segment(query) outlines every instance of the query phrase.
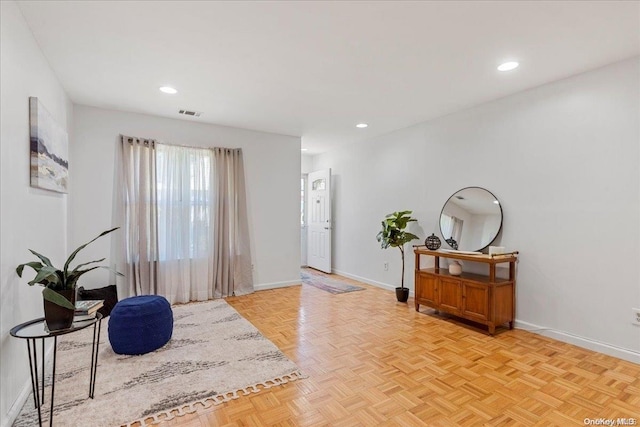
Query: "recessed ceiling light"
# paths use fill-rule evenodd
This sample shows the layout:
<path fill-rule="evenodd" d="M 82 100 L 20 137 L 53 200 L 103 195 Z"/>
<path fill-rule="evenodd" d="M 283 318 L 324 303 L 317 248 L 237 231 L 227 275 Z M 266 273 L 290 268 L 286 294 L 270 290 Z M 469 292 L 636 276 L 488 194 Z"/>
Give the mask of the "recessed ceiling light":
<path fill-rule="evenodd" d="M 308 149 L 306 148 L 301 148 L 301 151 L 305 152 L 303 151 L 308 151 Z"/>
<path fill-rule="evenodd" d="M 515 61 L 510 61 L 501 64 L 496 68 L 500 71 L 509 71 L 514 69 L 518 67 L 519 65 L 519 63 Z"/>
<path fill-rule="evenodd" d="M 368 124 L 364 123 L 360 123 L 355 126 L 358 128 L 367 128 L 368 126 Z"/>
<path fill-rule="evenodd" d="M 167 94 L 176 94 L 177 92 L 177 90 L 171 87 L 167 86 L 164 86 L 159 88 L 160 91 Z"/>

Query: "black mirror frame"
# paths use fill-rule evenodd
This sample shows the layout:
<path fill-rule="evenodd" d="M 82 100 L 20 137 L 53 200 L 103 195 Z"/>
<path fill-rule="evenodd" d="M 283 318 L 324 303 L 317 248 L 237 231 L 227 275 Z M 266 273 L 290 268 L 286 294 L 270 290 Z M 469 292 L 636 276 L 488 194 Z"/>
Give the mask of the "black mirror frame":
<path fill-rule="evenodd" d="M 480 189 L 485 191 L 490 194 L 493 198 L 499 202 L 498 206 L 500 210 L 500 225 L 497 231 L 490 242 L 482 248 L 471 250 L 474 252 L 479 252 L 484 250 L 490 246 L 496 239 L 500 235 L 503 225 L 504 216 L 503 213 L 502 204 L 496 196 L 490 191 L 485 188 L 476 186 L 469 186 L 456 191 L 447 199 L 443 206 L 438 220 L 438 224 L 440 231 L 440 233 L 446 243 L 451 246 L 447 241 L 446 237 L 445 237 L 441 227 L 442 221 L 442 217 L 445 208 L 447 204 L 455 195 L 464 190 L 469 189 Z M 454 248 L 455 251 L 458 248 Z"/>

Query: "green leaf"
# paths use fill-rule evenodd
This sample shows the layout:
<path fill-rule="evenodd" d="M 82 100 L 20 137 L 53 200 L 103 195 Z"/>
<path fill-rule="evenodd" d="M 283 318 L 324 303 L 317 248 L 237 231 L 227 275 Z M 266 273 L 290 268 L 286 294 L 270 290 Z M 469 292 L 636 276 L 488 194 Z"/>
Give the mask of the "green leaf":
<path fill-rule="evenodd" d="M 419 239 L 419 237 L 411 233 L 407 232 L 405 232 L 405 235 L 407 239 L 407 242 L 409 242 L 413 240 Z"/>
<path fill-rule="evenodd" d="M 123 274 L 108 266 L 96 266 L 83 270 L 75 270 L 70 273 L 67 277 L 67 285 L 74 285 L 81 276 L 88 272 L 99 268 L 106 269 L 112 271 L 117 275 L 124 277 Z"/>
<path fill-rule="evenodd" d="M 66 298 L 57 292 L 49 288 L 45 287 L 43 290 L 43 295 L 44 299 L 61 306 L 67 308 L 74 310 L 75 306 Z"/>
<path fill-rule="evenodd" d="M 22 278 L 22 273 L 25 266 L 29 266 L 30 267 L 36 271 L 36 274 L 43 266 L 43 264 L 39 262 L 35 262 L 24 263 L 26 264 L 21 264 L 16 268 L 16 272 L 20 278 L 21 276 Z"/>
<path fill-rule="evenodd" d="M 100 268 L 99 266 L 95 266 L 84 270 L 75 270 L 68 274 L 67 278 L 67 282 L 70 283 L 75 284 L 79 277 L 88 272 L 96 269 Z"/>
<path fill-rule="evenodd" d="M 103 232 L 93 239 L 85 244 L 84 244 L 79 247 L 74 251 L 71 254 L 65 263 L 63 270 L 66 277 L 67 273 L 69 265 L 73 260 L 79 251 L 80 251 L 94 241 L 103 236 L 114 231 L 120 227 L 115 227 L 111 229 Z"/>
<path fill-rule="evenodd" d="M 53 266 L 50 260 L 46 257 L 30 249 L 29 250 L 29 251 L 40 259 L 46 266 L 53 267 Z"/>
<path fill-rule="evenodd" d="M 32 281 L 28 282 L 29 285 L 33 285 L 37 283 L 43 284 L 47 286 L 52 283 L 55 284 L 59 284 L 60 280 L 57 271 L 58 271 L 55 267 L 47 266 L 43 266 L 38 272 L 35 277 Z"/>
<path fill-rule="evenodd" d="M 87 265 L 104 261 L 107 258 L 103 258 L 101 259 L 92 261 L 77 265 L 72 272 L 78 271 L 81 267 L 87 266 Z"/>
<path fill-rule="evenodd" d="M 114 268 L 106 266 L 101 266 L 98 268 L 101 268 L 109 270 L 116 274 L 118 276 L 125 277 L 124 274 L 121 273 L 114 269 Z"/>
<path fill-rule="evenodd" d="M 377 234 L 376 238 L 381 244 L 381 249 L 386 249 L 389 247 L 398 247 L 402 250 L 403 245 L 415 239 L 419 238 L 413 234 L 404 231 L 409 222 L 414 222 L 418 220 L 410 217 L 412 211 L 406 210 L 408 211 L 399 211 L 386 215 L 384 220 L 381 222 L 382 230 Z"/>

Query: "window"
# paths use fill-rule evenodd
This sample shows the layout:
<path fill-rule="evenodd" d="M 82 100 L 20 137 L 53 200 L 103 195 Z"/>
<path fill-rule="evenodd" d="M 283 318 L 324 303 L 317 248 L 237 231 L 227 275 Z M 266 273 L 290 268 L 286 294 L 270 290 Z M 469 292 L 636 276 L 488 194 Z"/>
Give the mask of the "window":
<path fill-rule="evenodd" d="M 122 136 L 117 168 L 119 184 L 116 188 L 117 212 L 125 231 L 122 242 L 117 245 L 125 251 L 121 267 L 129 273 L 125 279 L 128 292 L 138 295 L 151 294 L 163 295 L 172 303 L 202 300 L 252 292 L 251 258 L 244 183 L 244 170 L 241 149 L 215 147 L 206 149 L 162 144 L 152 141 Z"/>
<path fill-rule="evenodd" d="M 211 174 L 212 150 L 204 149 L 157 145 L 157 167 L 156 174 L 159 254 L 160 260 L 186 259 L 196 259 L 206 257 L 209 252 L 211 244 L 210 226 L 211 222 Z"/>
<path fill-rule="evenodd" d="M 315 192 L 315 190 L 325 190 L 326 186 L 325 179 L 318 179 L 312 182 L 312 188 Z"/>

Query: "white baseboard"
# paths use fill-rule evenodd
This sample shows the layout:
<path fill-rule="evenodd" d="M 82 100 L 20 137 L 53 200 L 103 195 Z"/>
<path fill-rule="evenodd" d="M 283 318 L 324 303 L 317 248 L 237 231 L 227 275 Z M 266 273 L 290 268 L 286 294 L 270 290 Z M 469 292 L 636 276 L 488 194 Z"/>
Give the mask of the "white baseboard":
<path fill-rule="evenodd" d="M 564 342 L 601 353 L 605 354 L 635 363 L 640 364 L 640 352 L 638 352 L 609 344 L 584 337 L 522 321 L 515 319 L 515 328 L 526 330 Z M 334 273 L 378 287 L 389 290 L 395 291 L 395 286 L 373 280 L 338 270 L 332 270 Z M 414 295 L 413 290 L 410 290 L 410 296 Z"/>
<path fill-rule="evenodd" d="M 537 325 L 522 321 L 516 319 L 514 327 L 535 333 L 584 348 L 615 357 L 635 363 L 640 364 L 640 352 L 638 352 L 580 336 L 546 327 Z"/>
<path fill-rule="evenodd" d="M 257 291 L 287 287 L 301 284 L 301 280 L 296 280 L 298 281 L 290 281 L 276 282 L 260 284 L 254 285 L 254 291 Z"/>
<path fill-rule="evenodd" d="M 27 380 L 21 390 L 19 394 L 17 399 L 15 400 L 5 418 L 0 426 L 3 427 L 11 427 L 17 418 L 22 408 L 26 402 L 28 398 L 32 397 L 32 388 L 31 381 Z"/>
<path fill-rule="evenodd" d="M 336 274 L 368 284 L 381 288 L 395 292 L 396 286 L 366 278 L 348 273 L 340 270 L 332 269 L 332 272 Z M 413 289 L 410 289 L 410 296 L 414 295 Z"/>

